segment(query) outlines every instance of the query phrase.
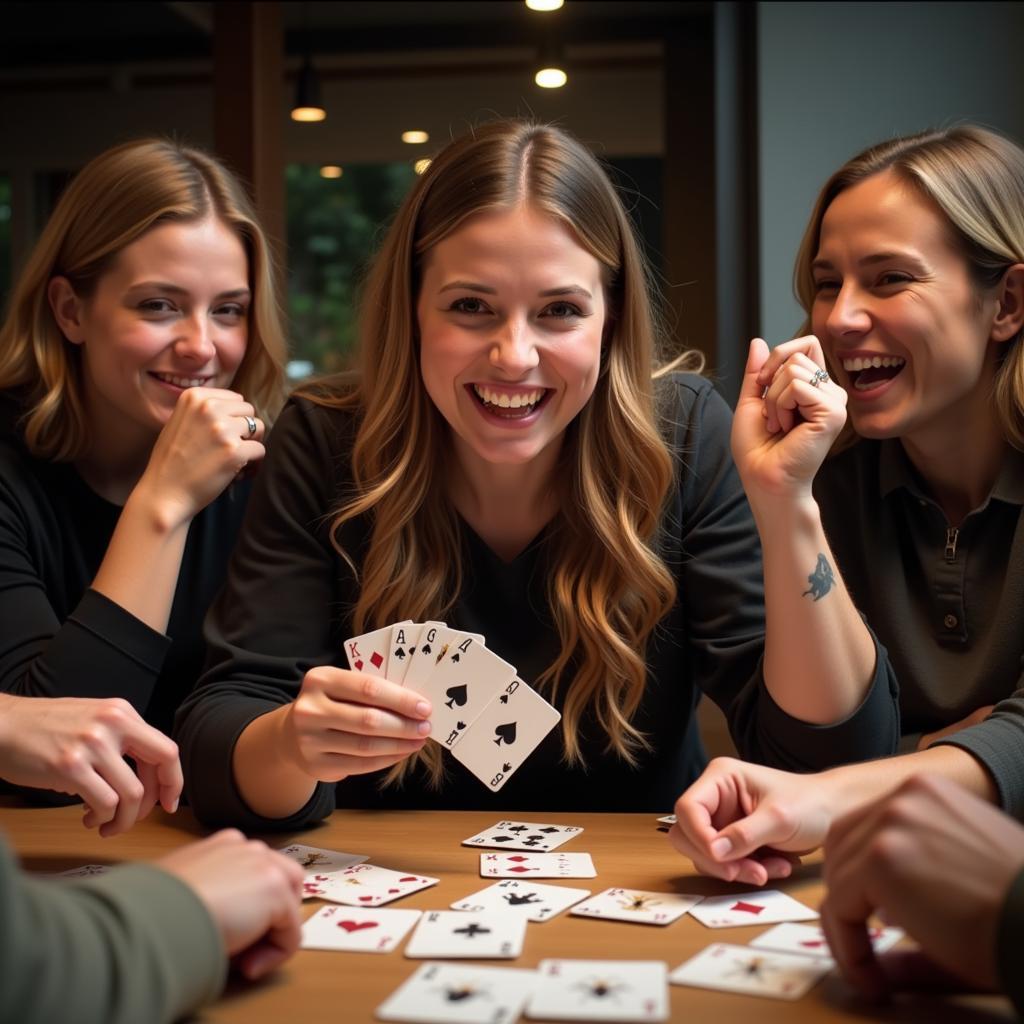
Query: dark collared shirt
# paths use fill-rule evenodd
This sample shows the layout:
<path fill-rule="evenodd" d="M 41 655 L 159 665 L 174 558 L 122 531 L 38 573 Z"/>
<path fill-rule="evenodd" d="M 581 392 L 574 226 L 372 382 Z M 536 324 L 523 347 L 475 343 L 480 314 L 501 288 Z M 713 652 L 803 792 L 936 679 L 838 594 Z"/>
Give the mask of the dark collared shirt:
<path fill-rule="evenodd" d="M 1024 818 L 1024 683 L 1022 679 L 1024 631 L 1024 453 L 1009 448 L 990 496 L 954 530 L 911 464 L 898 440 L 862 441 L 825 464 L 814 486 L 830 544 L 853 599 L 888 652 L 899 683 L 904 750 L 913 750 L 920 735 L 951 724 L 987 704 L 998 705 L 989 719 L 944 741 L 970 751 L 993 774 L 1004 808 Z"/>

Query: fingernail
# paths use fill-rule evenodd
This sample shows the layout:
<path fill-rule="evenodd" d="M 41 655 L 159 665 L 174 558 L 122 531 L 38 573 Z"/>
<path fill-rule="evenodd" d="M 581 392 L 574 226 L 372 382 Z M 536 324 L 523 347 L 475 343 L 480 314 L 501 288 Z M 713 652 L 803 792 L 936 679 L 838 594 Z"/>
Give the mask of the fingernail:
<path fill-rule="evenodd" d="M 422 717 L 428 716 L 431 712 L 431 708 L 430 704 L 424 701 L 421 701 L 417 703 L 415 710 Z"/>
<path fill-rule="evenodd" d="M 431 730 L 431 723 L 428 721 L 421 721 L 417 727 L 417 731 L 420 735 L 424 736 L 429 734 Z"/>
<path fill-rule="evenodd" d="M 717 859 L 722 859 L 732 851 L 733 847 L 732 841 L 725 837 L 719 837 L 710 844 L 710 851 L 713 857 Z"/>
<path fill-rule="evenodd" d="M 170 813 L 173 814 L 177 812 L 179 807 L 180 799 L 175 799 Z"/>

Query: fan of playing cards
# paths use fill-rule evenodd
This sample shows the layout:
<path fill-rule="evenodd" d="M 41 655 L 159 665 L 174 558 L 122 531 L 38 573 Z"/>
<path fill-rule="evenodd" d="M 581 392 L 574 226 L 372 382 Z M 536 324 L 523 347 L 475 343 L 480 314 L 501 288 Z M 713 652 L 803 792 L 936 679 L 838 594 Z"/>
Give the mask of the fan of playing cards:
<path fill-rule="evenodd" d="M 486 648 L 484 637 L 454 629 L 441 622 L 416 623 L 404 621 L 345 641 L 345 652 L 352 670 L 384 678 L 421 693 L 432 704 L 432 736 L 494 793 L 499 791 L 560 719 L 560 713 L 517 676 L 516 668 Z"/>

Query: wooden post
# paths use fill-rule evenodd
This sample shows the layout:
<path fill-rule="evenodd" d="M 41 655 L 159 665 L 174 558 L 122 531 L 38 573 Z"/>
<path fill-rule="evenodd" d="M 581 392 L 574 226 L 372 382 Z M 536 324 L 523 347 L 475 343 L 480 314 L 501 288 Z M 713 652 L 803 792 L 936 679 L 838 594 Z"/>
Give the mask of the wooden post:
<path fill-rule="evenodd" d="M 217 153 L 246 181 L 263 226 L 272 244 L 282 283 L 286 280 L 284 263 L 286 237 L 283 132 L 284 45 L 280 2 L 219 2 L 214 4 L 214 142 Z"/>

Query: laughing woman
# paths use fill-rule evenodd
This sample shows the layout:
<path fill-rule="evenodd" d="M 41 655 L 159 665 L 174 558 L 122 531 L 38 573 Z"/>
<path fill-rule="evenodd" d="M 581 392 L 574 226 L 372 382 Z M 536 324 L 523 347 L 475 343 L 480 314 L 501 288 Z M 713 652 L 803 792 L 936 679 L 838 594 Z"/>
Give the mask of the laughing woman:
<path fill-rule="evenodd" d="M 751 855 L 761 846 L 800 851 L 821 843 L 834 816 L 863 807 L 920 771 L 936 772 L 1024 819 L 1024 367 L 1024 150 L 992 131 L 963 126 L 886 142 L 855 157 L 826 182 L 797 258 L 796 287 L 813 332 L 767 352 L 755 341 L 765 408 L 746 418 L 765 443 L 805 429 L 815 407 L 848 401 L 851 430 L 816 474 L 814 492 L 842 573 L 866 618 L 887 648 L 899 681 L 904 757 L 831 770 L 812 781 L 722 758 L 679 801 L 675 844 L 709 873 L 763 883 L 767 873 Z M 811 389 L 808 374 L 824 358 L 837 384 Z"/>
<path fill-rule="evenodd" d="M 180 712 L 176 725 L 190 797 L 201 818 L 253 826 L 291 828 L 317 820 L 339 805 L 638 810 L 666 807 L 704 763 L 692 712 L 702 689 L 726 710 L 739 746 L 750 756 L 794 768 L 892 752 L 897 731 L 885 660 L 848 602 L 790 599 L 806 587 L 807 566 L 788 531 L 764 583 L 786 611 L 770 617 L 765 647 L 762 569 L 756 528 L 729 454 L 729 411 L 705 378 L 677 372 L 652 385 L 655 337 L 644 265 L 620 200 L 598 162 L 561 130 L 498 121 L 448 145 L 414 186 L 395 219 L 371 272 L 363 302 L 361 373 L 311 389 L 283 412 L 229 575 L 229 585 L 208 619 L 212 666 Z M 342 667 L 345 638 L 405 619 L 441 619 L 478 634 L 560 709 L 563 720 L 495 797 L 434 743 L 425 749 L 432 709 L 414 690 Z"/>
<path fill-rule="evenodd" d="M 279 400 L 283 346 L 266 243 L 242 188 L 218 162 L 198 151 L 163 141 L 141 141 L 111 149 L 87 164 L 64 192 L 14 291 L 0 343 L 0 689 L 44 717 L 48 698 L 122 698 L 134 708 L 114 707 L 114 717 L 138 715 L 168 733 L 175 709 L 194 683 L 202 661 L 201 621 L 224 575 L 250 485 L 235 480 L 240 469 L 262 458 L 264 426 Z M 106 770 L 118 775 L 117 757 Z"/>

